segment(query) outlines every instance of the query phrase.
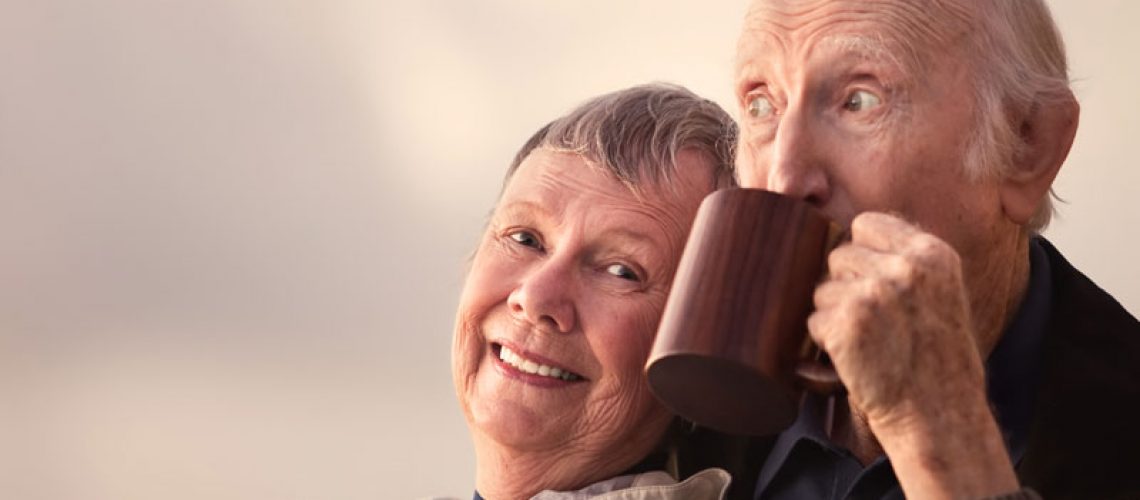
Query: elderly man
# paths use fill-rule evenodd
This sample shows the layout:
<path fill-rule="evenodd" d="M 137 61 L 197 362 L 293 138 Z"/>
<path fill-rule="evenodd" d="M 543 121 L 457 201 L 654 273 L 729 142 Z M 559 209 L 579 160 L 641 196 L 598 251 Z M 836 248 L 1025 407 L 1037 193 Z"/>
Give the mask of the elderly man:
<path fill-rule="evenodd" d="M 847 390 L 841 397 L 808 398 L 795 425 L 764 446 L 755 484 L 756 498 L 939 498 L 1032 497 L 1034 490 L 1046 498 L 1140 498 L 1140 412 L 1140 325 L 1117 302 L 1070 265 L 1039 233 L 1051 216 L 1050 187 L 1073 141 L 1080 109 L 1068 86 L 1064 46 L 1042 0 L 816 0 L 758 0 L 749 9 L 739 46 L 735 93 L 742 114 L 737 166 L 742 184 L 800 197 L 851 228 L 852 240 L 829 255 L 830 275 L 817 289 L 808 331 L 817 344 L 828 353 Z"/>

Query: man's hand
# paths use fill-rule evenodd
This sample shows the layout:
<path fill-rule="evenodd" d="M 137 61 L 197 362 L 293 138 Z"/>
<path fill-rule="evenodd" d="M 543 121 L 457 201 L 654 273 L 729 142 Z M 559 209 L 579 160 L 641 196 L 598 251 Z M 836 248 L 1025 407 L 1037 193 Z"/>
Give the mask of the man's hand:
<path fill-rule="evenodd" d="M 829 277 L 815 292 L 816 311 L 809 319 L 808 328 L 815 342 L 828 353 L 849 394 L 849 401 L 855 410 L 865 416 L 872 432 L 884 448 L 908 497 L 953 497 L 993 495 L 1017 490 L 1017 483 L 997 427 L 986 401 L 983 363 L 975 341 L 968 300 L 957 253 L 948 244 L 894 216 L 878 213 L 863 213 L 852 221 L 852 241 L 834 250 L 829 257 Z"/>
<path fill-rule="evenodd" d="M 969 308 L 957 254 L 949 245 L 895 217 L 879 213 L 863 213 L 852 222 L 852 242 L 836 249 L 829 255 L 829 278 L 815 290 L 816 312 L 809 318 L 809 329 L 816 343 L 828 353 L 848 390 L 852 404 L 873 423 L 902 424 L 927 412 L 941 412 L 944 405 L 984 402 L 984 371 L 973 336 Z"/>

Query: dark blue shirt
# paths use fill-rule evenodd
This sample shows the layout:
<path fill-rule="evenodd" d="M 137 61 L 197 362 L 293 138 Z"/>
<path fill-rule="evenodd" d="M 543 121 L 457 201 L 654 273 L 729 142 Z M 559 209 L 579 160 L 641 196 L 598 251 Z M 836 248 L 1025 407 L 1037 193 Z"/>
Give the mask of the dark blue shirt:
<path fill-rule="evenodd" d="M 865 467 L 848 451 L 831 443 L 824 433 L 824 416 L 832 402 L 825 398 L 809 396 L 805 401 L 798 418 L 789 429 L 779 435 L 758 477 L 755 495 L 756 500 L 810 499 L 900 499 L 904 497 L 887 457 L 881 456 Z M 1032 415 L 1034 398 L 1039 380 L 1043 338 L 1050 311 L 1051 281 L 1048 257 L 1035 237 L 1029 243 L 1030 275 L 1026 295 L 1015 317 L 986 362 L 987 392 L 1012 461 L 1016 465 L 1024 454 Z"/>

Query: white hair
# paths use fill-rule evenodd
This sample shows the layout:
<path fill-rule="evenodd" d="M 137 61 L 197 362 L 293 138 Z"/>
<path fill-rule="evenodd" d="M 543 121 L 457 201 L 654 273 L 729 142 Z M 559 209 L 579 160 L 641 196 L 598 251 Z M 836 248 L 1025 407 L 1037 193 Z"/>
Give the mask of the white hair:
<path fill-rule="evenodd" d="M 717 188 L 735 185 L 735 164 L 734 159 L 737 128 L 730 115 L 712 101 L 700 97 L 682 86 L 663 83 L 651 83 L 603 94 L 585 102 L 566 115 L 552 121 L 533 135 L 516 155 L 504 179 L 504 188 L 523 161 L 534 149 L 543 148 L 580 155 L 589 161 L 588 165 L 596 167 L 617 179 L 637 193 L 641 184 L 645 182 L 672 188 L 671 181 L 680 167 L 676 159 L 682 150 L 696 150 L 713 164 L 712 181 Z"/>
<path fill-rule="evenodd" d="M 970 0 L 976 2 L 976 27 L 968 47 L 975 65 L 976 85 L 976 127 L 966 146 L 967 173 L 977 179 L 987 177 L 1004 177 L 1027 146 L 1022 138 L 1020 118 L 1036 109 L 1057 105 L 1074 99 L 1069 83 L 1067 63 L 1063 41 L 1044 0 Z M 1038 232 L 1046 227 L 1054 213 L 1053 201 L 1047 196 L 1027 226 L 1030 231 Z"/>

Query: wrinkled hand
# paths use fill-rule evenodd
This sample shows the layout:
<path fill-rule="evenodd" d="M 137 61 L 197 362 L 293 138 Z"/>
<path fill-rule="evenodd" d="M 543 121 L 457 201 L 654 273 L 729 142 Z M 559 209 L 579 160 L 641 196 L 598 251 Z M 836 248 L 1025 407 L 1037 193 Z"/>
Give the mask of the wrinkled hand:
<path fill-rule="evenodd" d="M 854 404 L 872 422 L 894 422 L 924 408 L 937 409 L 964 397 L 984 397 L 982 361 L 974 340 L 968 302 L 958 255 L 947 243 L 893 216 L 879 213 L 863 213 L 852 222 L 852 241 L 834 250 L 828 258 L 829 278 L 815 290 L 816 312 L 809 318 L 809 330 L 816 343 L 828 353 Z"/>
<path fill-rule="evenodd" d="M 828 259 L 829 278 L 817 288 L 814 298 L 816 309 L 807 324 L 812 338 L 830 357 L 855 410 L 865 416 L 871 430 L 891 459 L 908 496 L 916 490 L 926 496 L 944 485 L 975 480 L 976 471 L 961 469 L 963 461 L 1000 470 L 998 492 L 1017 483 L 986 399 L 983 364 L 976 342 L 958 253 L 945 242 L 896 217 L 887 214 L 867 212 L 854 219 L 851 229 L 852 241 L 832 251 Z M 916 466 L 923 472 L 904 477 L 907 466 Z M 968 492 L 945 490 L 950 497 Z M 935 484 L 922 481 L 931 473 Z M 981 490 L 969 487 L 971 494 Z"/>

